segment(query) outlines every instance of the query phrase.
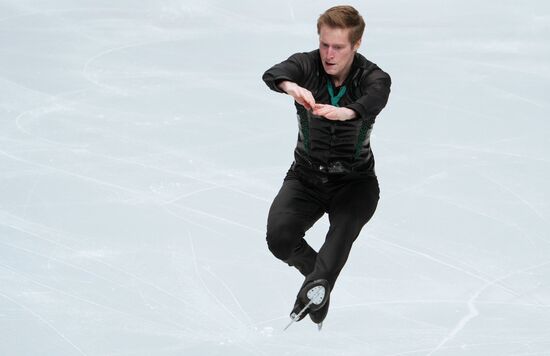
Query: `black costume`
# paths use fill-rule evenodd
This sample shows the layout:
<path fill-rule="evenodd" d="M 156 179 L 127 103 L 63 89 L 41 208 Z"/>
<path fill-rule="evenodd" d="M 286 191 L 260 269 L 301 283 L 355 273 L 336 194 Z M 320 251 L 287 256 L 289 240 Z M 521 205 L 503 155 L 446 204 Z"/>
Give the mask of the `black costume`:
<path fill-rule="evenodd" d="M 306 278 L 304 283 L 318 279 L 326 279 L 332 288 L 349 255 L 353 243 L 363 227 L 373 215 L 379 199 L 379 189 L 374 167 L 374 159 L 370 145 L 370 134 L 377 115 L 386 105 L 390 91 L 391 80 L 388 74 L 361 55 L 356 53 L 348 76 L 341 87 L 335 87 L 322 65 L 319 50 L 306 53 L 297 53 L 266 71 L 262 78 L 273 91 L 282 92 L 277 86 L 281 81 L 289 80 L 312 92 L 316 102 L 350 108 L 356 112 L 356 118 L 345 121 L 335 121 L 314 115 L 296 102 L 299 131 L 296 149 L 294 153 L 295 159 L 287 173 L 280 190 L 270 207 L 267 225 L 267 241 L 269 249 L 276 257 L 297 268 Z M 304 239 L 305 233 L 324 213 L 328 213 L 330 225 L 325 241 L 318 253 L 310 247 Z"/>

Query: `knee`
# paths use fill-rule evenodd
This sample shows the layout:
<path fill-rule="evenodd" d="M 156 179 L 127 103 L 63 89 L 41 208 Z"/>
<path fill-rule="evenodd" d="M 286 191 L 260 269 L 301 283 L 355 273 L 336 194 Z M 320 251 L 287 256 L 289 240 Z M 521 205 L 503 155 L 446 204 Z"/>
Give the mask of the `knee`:
<path fill-rule="evenodd" d="M 292 250 L 292 248 L 288 242 L 289 241 L 280 240 L 276 240 L 268 239 L 267 241 L 268 247 L 272 254 L 279 259 L 284 261 L 288 259 L 290 257 Z"/>
<path fill-rule="evenodd" d="M 294 248 L 297 241 L 300 241 L 300 238 L 305 234 L 288 222 L 273 222 L 268 224 L 266 238 L 269 250 L 278 258 L 282 260 L 285 260 L 289 258 Z"/>

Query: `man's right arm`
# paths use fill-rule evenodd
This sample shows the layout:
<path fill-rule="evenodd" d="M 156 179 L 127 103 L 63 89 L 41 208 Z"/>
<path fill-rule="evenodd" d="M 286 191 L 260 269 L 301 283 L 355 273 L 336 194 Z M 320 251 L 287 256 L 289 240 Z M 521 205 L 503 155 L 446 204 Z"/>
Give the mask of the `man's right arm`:
<path fill-rule="evenodd" d="M 300 86 L 304 78 L 304 69 L 303 67 L 306 62 L 305 53 L 298 53 L 293 55 L 286 60 L 273 66 L 264 73 L 262 78 L 268 87 L 274 91 L 286 93 L 291 96 L 301 105 L 310 110 L 314 107 L 315 103 L 314 97 L 310 91 Z"/>
<path fill-rule="evenodd" d="M 315 106 L 315 100 L 312 93 L 308 90 L 300 86 L 293 82 L 289 81 L 283 81 L 278 84 L 278 88 L 294 98 L 297 103 L 303 106 L 308 110 L 312 110 Z"/>

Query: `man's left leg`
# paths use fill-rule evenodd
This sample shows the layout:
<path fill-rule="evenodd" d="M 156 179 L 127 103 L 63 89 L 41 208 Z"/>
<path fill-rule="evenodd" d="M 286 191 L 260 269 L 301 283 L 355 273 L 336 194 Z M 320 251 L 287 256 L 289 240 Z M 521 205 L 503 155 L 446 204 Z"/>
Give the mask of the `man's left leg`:
<path fill-rule="evenodd" d="M 351 181 L 335 192 L 329 203 L 328 215 L 330 224 L 324 243 L 318 253 L 313 272 L 308 275 L 304 283 L 319 279 L 326 279 L 329 283 L 331 290 L 334 286 L 336 280 L 347 260 L 353 243 L 356 239 L 364 225 L 370 220 L 376 209 L 379 198 L 379 189 L 376 177 L 368 177 L 358 180 Z"/>
<path fill-rule="evenodd" d="M 323 245 L 317 255 L 313 271 L 307 275 L 298 295 L 293 311 L 295 314 L 308 303 L 303 296 L 311 287 L 319 283 L 328 282 L 328 293 L 321 304 L 320 308 L 309 312 L 312 320 L 320 326 L 328 313 L 330 295 L 339 274 L 347 260 L 353 243 L 358 236 L 363 226 L 368 222 L 375 212 L 379 198 L 379 189 L 376 177 L 367 177 L 343 183 L 330 197 L 328 213 L 330 226 Z"/>

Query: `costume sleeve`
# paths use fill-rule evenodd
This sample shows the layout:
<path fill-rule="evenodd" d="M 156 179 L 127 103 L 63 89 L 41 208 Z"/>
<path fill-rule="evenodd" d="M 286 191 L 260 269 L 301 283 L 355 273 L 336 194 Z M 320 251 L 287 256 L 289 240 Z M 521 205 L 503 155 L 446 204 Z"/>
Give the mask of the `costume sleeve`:
<path fill-rule="evenodd" d="M 363 95 L 354 102 L 346 106 L 356 112 L 360 118 L 375 117 L 386 105 L 390 93 L 391 81 L 390 76 L 379 68 L 378 67 L 364 76 L 359 83 Z"/>
<path fill-rule="evenodd" d="M 306 54 L 304 53 L 295 53 L 286 60 L 273 66 L 264 73 L 262 78 L 269 88 L 277 92 L 284 92 L 276 86 L 282 81 L 286 80 L 294 82 L 299 85 L 303 82 L 305 75 L 307 63 Z"/>

